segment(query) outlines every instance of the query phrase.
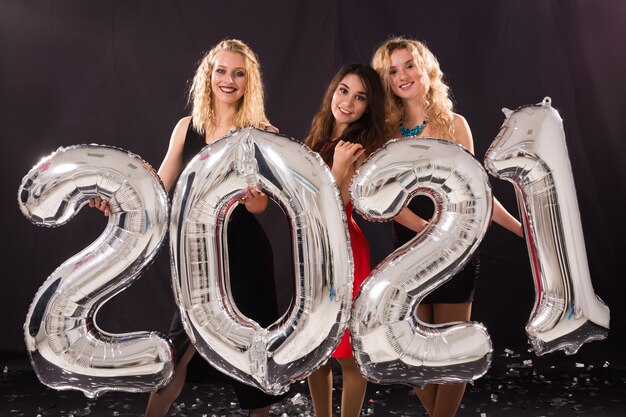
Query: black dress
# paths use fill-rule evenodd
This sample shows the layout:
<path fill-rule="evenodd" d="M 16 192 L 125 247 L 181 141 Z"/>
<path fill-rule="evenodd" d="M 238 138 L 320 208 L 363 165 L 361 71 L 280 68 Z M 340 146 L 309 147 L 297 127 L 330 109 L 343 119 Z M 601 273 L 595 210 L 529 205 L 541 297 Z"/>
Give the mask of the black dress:
<path fill-rule="evenodd" d="M 421 304 L 456 303 L 466 303 L 472 301 L 475 287 L 475 283 L 478 277 L 480 261 L 478 252 L 476 252 L 461 271 L 460 271 L 449 280 L 429 294 L 422 300 Z M 414 197 L 409 203 L 408 208 L 423 219 L 427 220 L 431 219 L 434 214 L 434 205 L 431 199 L 425 196 L 420 195 Z M 415 236 L 415 232 L 394 221 L 394 243 L 397 249 Z"/>
<path fill-rule="evenodd" d="M 235 303 L 242 314 L 256 321 L 262 326 L 267 327 L 278 318 L 272 247 L 262 227 L 253 215 L 242 205 L 237 205 L 230 217 L 228 227 L 228 246 L 230 263 L 229 267 L 232 293 Z M 277 396 L 269 395 L 258 389 L 227 377 L 228 381 L 232 384 L 241 407 L 245 409 L 253 409 L 268 406 L 282 399 L 285 395 Z M 190 341 L 183 327 L 178 309 L 177 309 L 170 328 L 169 334 L 176 351 L 175 361 L 178 362 L 189 346 Z M 206 144 L 204 136 L 195 131 L 192 121 L 190 121 L 185 140 L 183 151 L 183 165 L 186 166 L 191 160 Z M 198 361 L 205 362 L 201 355 L 195 355 L 189 367 L 195 367 Z M 199 364 L 201 368 L 205 364 Z"/>

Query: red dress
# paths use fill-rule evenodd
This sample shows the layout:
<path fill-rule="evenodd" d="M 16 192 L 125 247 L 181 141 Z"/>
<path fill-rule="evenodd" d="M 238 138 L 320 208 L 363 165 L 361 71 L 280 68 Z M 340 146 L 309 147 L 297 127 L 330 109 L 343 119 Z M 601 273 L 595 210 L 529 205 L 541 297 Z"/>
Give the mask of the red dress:
<path fill-rule="evenodd" d="M 353 299 L 355 299 L 362 284 L 371 272 L 370 255 L 369 247 L 366 239 L 363 233 L 355 221 L 352 216 L 352 204 L 350 203 L 345 207 L 346 211 L 348 227 L 351 240 L 351 246 L 353 254 L 354 268 Z M 332 356 L 336 358 L 348 358 L 353 357 L 352 348 L 350 341 L 349 330 L 346 329 L 340 343 Z"/>

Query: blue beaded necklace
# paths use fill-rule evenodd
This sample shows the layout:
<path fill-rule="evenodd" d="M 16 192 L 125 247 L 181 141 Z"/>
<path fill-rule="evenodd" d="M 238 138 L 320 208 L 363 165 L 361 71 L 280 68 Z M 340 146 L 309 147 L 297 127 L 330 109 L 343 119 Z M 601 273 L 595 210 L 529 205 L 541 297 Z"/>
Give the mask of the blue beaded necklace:
<path fill-rule="evenodd" d="M 425 128 L 427 121 L 428 117 L 427 115 L 422 124 L 420 124 L 410 129 L 405 127 L 401 122 L 400 127 L 401 134 L 403 138 L 406 137 L 416 136 L 420 134 L 423 130 Z"/>

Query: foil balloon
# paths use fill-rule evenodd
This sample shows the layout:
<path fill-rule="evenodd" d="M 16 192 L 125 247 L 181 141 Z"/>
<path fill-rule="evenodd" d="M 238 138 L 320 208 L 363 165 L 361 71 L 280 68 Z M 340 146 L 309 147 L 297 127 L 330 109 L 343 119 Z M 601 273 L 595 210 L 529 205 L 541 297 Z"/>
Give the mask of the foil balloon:
<path fill-rule="evenodd" d="M 427 227 L 416 237 L 387 257 L 371 274 L 362 287 L 353 307 L 350 325 L 355 357 L 363 375 L 370 381 L 386 384 L 402 383 L 412 385 L 423 385 L 429 383 L 454 383 L 470 381 L 483 375 L 490 365 L 492 348 L 490 338 L 484 326 L 475 322 L 458 322 L 441 325 L 428 325 L 417 318 L 416 307 L 426 295 L 448 280 L 465 265 L 477 248 L 487 229 L 492 211 L 492 194 L 486 173 L 476 159 L 459 145 L 446 140 L 410 138 L 391 142 L 368 158 L 360 168 L 351 185 L 351 194 L 354 207 L 370 220 L 390 220 L 405 207 L 414 195 L 427 195 L 435 202 L 435 214 Z"/>
<path fill-rule="evenodd" d="M 319 156 L 303 145 L 285 137 L 248 127 L 206 146 L 188 165 L 179 178 L 173 199 L 170 226 L 173 286 L 185 329 L 195 347 L 210 364 L 234 378 L 272 394 L 283 393 L 292 382 L 303 378 L 325 362 L 337 346 L 348 323 L 352 292 L 353 262 L 342 203 L 334 178 Z M 234 303 L 230 287 L 229 263 L 239 261 L 228 257 L 227 233 L 230 215 L 247 187 L 260 189 L 282 207 L 290 223 L 294 264 L 294 299 L 288 313 L 266 328 L 242 314 Z"/>
<path fill-rule="evenodd" d="M 608 333 L 610 314 L 608 307 L 594 292 L 591 282 L 575 188 L 567 150 L 562 120 L 557 111 L 552 107 L 550 98 L 546 97 L 541 103 L 523 107 L 515 111 L 504 109 L 506 118 L 500 131 L 486 154 L 485 165 L 491 174 L 514 184 L 525 232 L 535 286 L 535 303 L 526 327 L 527 334 L 534 351 L 539 355 L 562 349 L 567 354 L 573 354 L 587 341 L 604 339 Z"/>
<path fill-rule="evenodd" d="M 36 225 L 55 227 L 67 222 L 93 197 L 100 196 L 108 200 L 111 210 L 105 230 L 93 243 L 66 261 L 51 274 L 37 293 L 29 309 L 24 327 L 27 350 L 36 373 L 42 383 L 57 390 L 74 389 L 82 391 L 87 397 L 95 397 L 106 391 L 122 391 L 139 392 L 158 389 L 166 384 L 173 374 L 172 347 L 165 338 L 154 332 L 138 332 L 115 335 L 99 329 L 95 321 L 95 315 L 102 304 L 129 286 L 154 259 L 165 237 L 168 214 L 168 198 L 163 186 L 153 169 L 139 157 L 120 149 L 96 145 L 78 145 L 59 149 L 39 162 L 24 178 L 18 192 L 18 202 L 22 213 Z"/>

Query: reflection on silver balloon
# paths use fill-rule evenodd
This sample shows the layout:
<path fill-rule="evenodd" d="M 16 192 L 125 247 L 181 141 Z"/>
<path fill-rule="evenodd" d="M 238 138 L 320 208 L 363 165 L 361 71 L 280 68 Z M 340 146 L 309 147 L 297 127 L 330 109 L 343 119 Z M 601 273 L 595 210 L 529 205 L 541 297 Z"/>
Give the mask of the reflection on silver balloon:
<path fill-rule="evenodd" d="M 166 233 L 168 200 L 164 188 L 154 170 L 139 157 L 119 149 L 96 145 L 78 145 L 60 149 L 39 162 L 24 178 L 18 192 L 18 203 L 24 215 L 37 225 L 53 227 L 66 223 L 93 197 L 100 196 L 110 201 L 111 212 L 106 228 L 96 241 L 66 261 L 51 274 L 37 293 L 31 305 L 24 325 L 26 345 L 34 368 L 42 383 L 56 389 L 78 389 L 91 398 L 107 391 L 124 391 L 139 392 L 158 389 L 166 384 L 173 372 L 172 349 L 167 340 L 154 332 L 138 332 L 115 335 L 99 330 L 93 318 L 102 304 L 129 286 L 152 261 L 161 246 Z"/>
<path fill-rule="evenodd" d="M 430 196 L 435 204 L 435 215 L 424 231 L 392 254 L 374 271 L 363 285 L 353 308 L 350 325 L 356 359 L 364 376 L 370 381 L 387 384 L 398 383 L 421 385 L 429 383 L 453 383 L 469 381 L 482 376 L 488 369 L 491 359 L 491 341 L 486 329 L 477 322 L 460 322 L 434 326 L 418 321 L 416 307 L 427 294 L 445 282 L 464 266 L 478 246 L 487 229 L 492 210 L 492 196 L 486 173 L 474 157 L 457 144 L 439 139 L 405 139 L 391 142 L 368 158 L 351 184 L 351 193 L 354 207 L 370 220 L 390 220 L 406 206 L 411 197 L 420 194 Z"/>
<path fill-rule="evenodd" d="M 578 205 L 561 117 L 551 105 L 551 101 L 547 96 L 541 103 L 523 107 L 515 111 L 504 109 L 506 118 L 500 132 L 486 154 L 485 165 L 492 175 L 512 182 L 515 186 L 518 203 L 522 216 L 534 279 L 536 295 L 535 304 L 526 328 L 530 342 L 535 352 L 540 355 L 560 349 L 572 355 L 587 341 L 604 339 L 608 333 L 610 313 L 605 303 L 596 296 L 591 283 Z"/>
<path fill-rule="evenodd" d="M 247 128 L 206 146 L 188 165 L 180 176 L 173 199 L 170 226 L 173 286 L 185 328 L 196 348 L 212 365 L 234 378 L 273 394 L 283 393 L 292 382 L 303 378 L 327 360 L 339 342 L 348 322 L 352 290 L 353 261 L 341 198 L 331 173 L 320 157 L 301 144 L 273 133 Z M 235 305 L 230 290 L 229 260 L 226 241 L 229 217 L 246 187 L 257 187 L 283 207 L 291 226 L 295 281 L 295 294 L 291 309 L 286 315 L 266 329 L 242 314 Z"/>

